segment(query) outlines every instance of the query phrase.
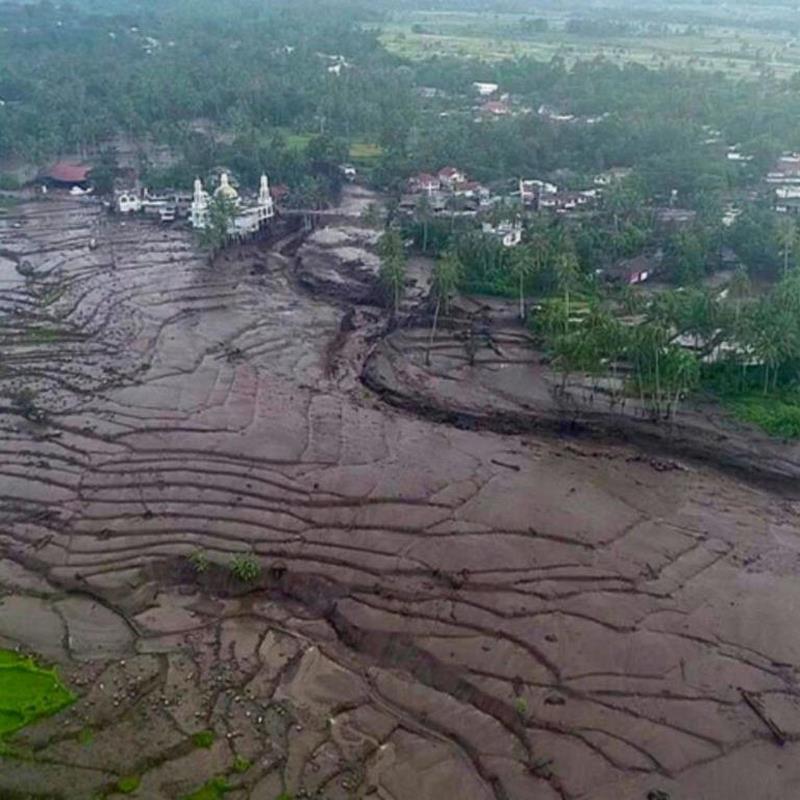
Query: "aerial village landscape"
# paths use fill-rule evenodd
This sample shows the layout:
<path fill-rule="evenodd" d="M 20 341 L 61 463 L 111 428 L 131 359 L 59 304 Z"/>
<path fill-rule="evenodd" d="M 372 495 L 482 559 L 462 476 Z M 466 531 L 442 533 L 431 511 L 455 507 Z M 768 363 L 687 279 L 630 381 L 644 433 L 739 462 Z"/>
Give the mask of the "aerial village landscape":
<path fill-rule="evenodd" d="M 0 800 L 730 800 L 789 800 L 800 795 L 800 490 L 800 24 L 791 5 L 640 0 L 375 3 L 235 0 L 75 0 L 74 4 L 0 2 Z"/>

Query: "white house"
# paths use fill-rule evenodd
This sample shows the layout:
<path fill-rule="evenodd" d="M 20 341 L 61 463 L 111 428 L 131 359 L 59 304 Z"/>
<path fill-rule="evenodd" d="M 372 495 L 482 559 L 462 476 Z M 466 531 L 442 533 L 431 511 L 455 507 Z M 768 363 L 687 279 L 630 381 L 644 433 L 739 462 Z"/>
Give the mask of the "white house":
<path fill-rule="evenodd" d="M 624 167 L 612 167 L 604 172 L 596 175 L 593 180 L 594 185 L 600 187 L 607 187 L 623 180 L 632 174 L 632 169 Z"/>
<path fill-rule="evenodd" d="M 117 197 L 117 211 L 122 214 L 137 213 L 142 210 L 142 200 L 135 192 L 124 192 Z"/>
<path fill-rule="evenodd" d="M 557 186 L 551 183 L 544 181 L 535 179 L 531 180 L 520 179 L 519 184 L 519 191 L 521 202 L 525 205 L 535 205 L 542 197 L 556 194 L 558 190 Z"/>
<path fill-rule="evenodd" d="M 519 221 L 504 221 L 495 225 L 489 222 L 484 222 L 482 226 L 482 230 L 484 234 L 490 235 L 500 240 L 501 244 L 505 247 L 514 247 L 520 244 L 522 240 L 522 223 Z"/>
<path fill-rule="evenodd" d="M 721 219 L 722 224 L 726 227 L 731 227 L 742 213 L 742 209 L 732 204 L 728 204 L 723 210 L 723 213 Z"/>
<path fill-rule="evenodd" d="M 473 86 L 480 96 L 487 97 L 493 95 L 499 90 L 499 86 L 497 83 L 487 82 L 473 82 Z"/>

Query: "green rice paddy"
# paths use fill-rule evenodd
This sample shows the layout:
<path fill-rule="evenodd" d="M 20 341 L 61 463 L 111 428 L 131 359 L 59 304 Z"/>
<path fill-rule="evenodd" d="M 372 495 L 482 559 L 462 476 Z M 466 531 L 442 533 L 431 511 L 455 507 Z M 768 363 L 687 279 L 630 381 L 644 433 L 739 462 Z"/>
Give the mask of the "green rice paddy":
<path fill-rule="evenodd" d="M 33 659 L 8 650 L 0 650 L 0 740 L 39 719 L 54 714 L 74 702 L 75 696 L 64 686 L 55 670 L 42 667 L 36 664 Z"/>
<path fill-rule="evenodd" d="M 355 161 L 371 161 L 376 159 L 382 155 L 383 149 L 379 144 L 372 142 L 355 142 L 351 144 L 349 151 L 349 157 Z"/>

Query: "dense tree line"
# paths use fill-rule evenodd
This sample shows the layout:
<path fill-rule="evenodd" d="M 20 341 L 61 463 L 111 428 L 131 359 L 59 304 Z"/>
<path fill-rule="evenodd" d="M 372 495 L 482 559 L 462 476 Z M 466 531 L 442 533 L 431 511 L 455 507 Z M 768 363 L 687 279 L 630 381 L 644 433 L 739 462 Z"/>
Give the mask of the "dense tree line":
<path fill-rule="evenodd" d="M 736 81 L 722 76 L 675 69 L 651 70 L 635 64 L 621 67 L 599 59 L 570 66 L 557 57 L 545 64 L 526 57 L 489 64 L 471 60 L 434 57 L 420 63 L 404 63 L 381 48 L 377 34 L 388 6 L 354 2 L 260 4 L 250 0 L 216 4 L 209 0 L 105 5 L 88 0 L 69 10 L 49 3 L 0 7 L 0 114 L 0 158 L 17 157 L 40 164 L 59 153 L 96 152 L 119 134 L 131 141 L 166 144 L 178 153 L 188 173 L 236 156 L 238 170 L 251 175 L 266 167 L 287 181 L 297 181 L 310 170 L 294 134 L 329 136 L 348 143 L 361 139 L 381 145 L 384 155 L 373 177 L 382 185 L 403 180 L 411 171 L 455 163 L 486 182 L 559 173 L 562 182 L 577 184 L 608 166 L 635 166 L 646 198 L 668 198 L 675 189 L 681 203 L 699 208 L 721 193 L 738 191 L 760 176 L 781 150 L 800 148 L 798 81 Z M 531 109 L 512 118 L 475 122 L 474 80 L 494 80 L 512 96 L 514 110 Z M 593 123 L 559 124 L 533 113 L 542 103 L 565 113 L 593 117 Z M 724 144 L 738 143 L 755 157 L 752 162 L 728 163 Z M 416 93 L 419 86 L 437 87 L 444 95 L 427 102 Z M 710 129 L 721 131 L 719 143 L 708 143 Z"/>
<path fill-rule="evenodd" d="M 737 274 L 723 295 L 703 288 L 663 292 L 646 301 L 631 295 L 616 296 L 584 290 L 584 305 L 580 314 L 559 296 L 546 302 L 530 319 L 552 357 L 565 385 L 571 373 L 589 376 L 593 394 L 604 378 L 611 377 L 603 392 L 611 406 L 624 406 L 626 398 L 636 397 L 640 407 L 660 419 L 673 417 L 681 401 L 700 385 L 735 396 L 757 391 L 764 396 L 794 389 L 800 380 L 800 271 L 793 267 L 774 287 L 762 294 L 755 293 L 744 269 Z"/>
<path fill-rule="evenodd" d="M 260 5 L 242 0 L 221 4 L 182 1 L 160 8 L 152 4 L 110 17 L 54 10 L 49 4 L 0 8 L 0 97 L 7 102 L 0 112 L 0 157 L 16 156 L 39 162 L 60 152 L 93 150 L 117 134 L 190 148 L 192 134 L 214 132 L 219 139 L 233 135 L 252 138 L 252 131 L 291 129 L 348 137 L 378 133 L 402 111 L 404 99 L 411 97 L 408 77 L 397 70 L 395 61 L 378 45 L 376 35 L 365 31 L 356 23 L 364 18 L 340 6 L 326 14 L 325 4 L 317 6 Z M 347 64 L 337 76 L 328 69 L 341 61 Z"/>

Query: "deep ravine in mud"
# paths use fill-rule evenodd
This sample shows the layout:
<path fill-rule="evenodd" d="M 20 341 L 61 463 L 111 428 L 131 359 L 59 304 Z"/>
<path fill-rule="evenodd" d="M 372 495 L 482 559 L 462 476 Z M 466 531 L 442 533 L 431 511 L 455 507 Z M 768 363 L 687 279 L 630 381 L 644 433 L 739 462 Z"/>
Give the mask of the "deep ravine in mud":
<path fill-rule="evenodd" d="M 795 610 L 800 602 L 800 505 L 694 464 L 668 470 L 626 447 L 460 429 L 389 407 L 361 384 L 358 373 L 380 314 L 309 294 L 281 242 L 231 253 L 212 268 L 196 254 L 186 233 L 107 218 L 94 205 L 52 200 L 24 205 L 0 229 L 0 648 L 20 647 L 55 665 L 78 699 L 69 709 L 25 729 L 0 754 L 0 798 L 89 798 L 122 796 L 177 800 L 218 779 L 234 800 L 274 800 L 279 797 L 507 800 L 692 798 L 790 798 L 800 794 L 798 672 L 800 641 Z M 238 579 L 229 567 L 234 553 L 258 561 L 262 571 L 252 584 Z M 788 740 L 781 748 L 739 690 L 752 693 Z M 350 278 L 359 243 L 328 234 L 330 244 L 345 247 L 340 274 Z M 33 276 L 23 281 L 11 266 L 25 262 Z M 328 286 L 341 276 L 326 266 Z M 331 229 L 356 223 L 331 219 Z"/>

